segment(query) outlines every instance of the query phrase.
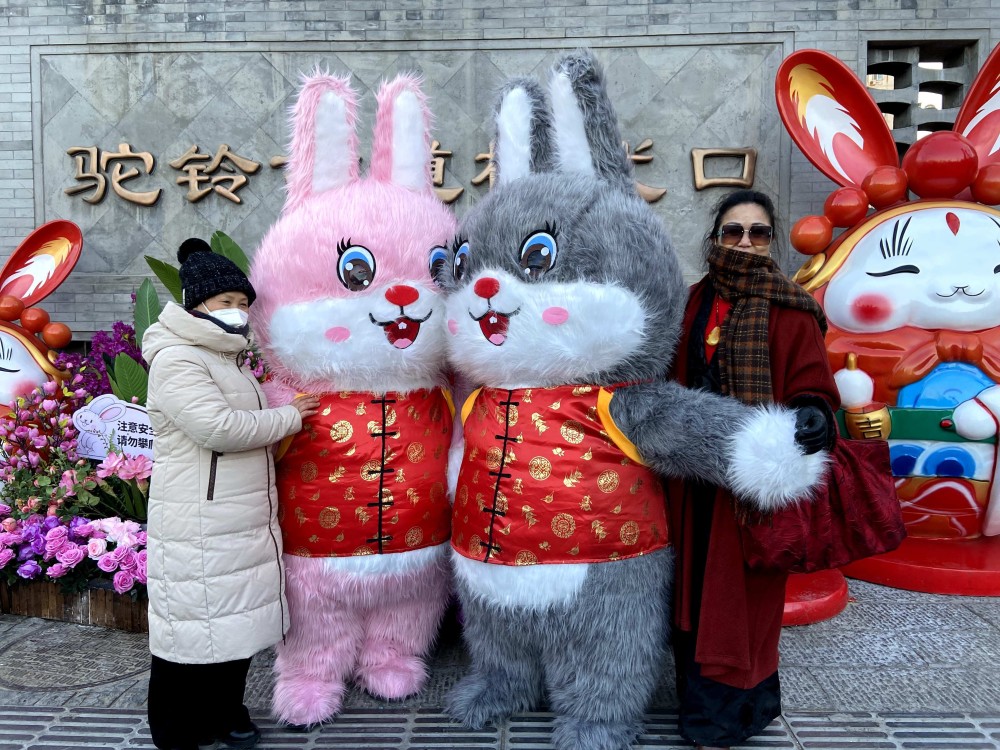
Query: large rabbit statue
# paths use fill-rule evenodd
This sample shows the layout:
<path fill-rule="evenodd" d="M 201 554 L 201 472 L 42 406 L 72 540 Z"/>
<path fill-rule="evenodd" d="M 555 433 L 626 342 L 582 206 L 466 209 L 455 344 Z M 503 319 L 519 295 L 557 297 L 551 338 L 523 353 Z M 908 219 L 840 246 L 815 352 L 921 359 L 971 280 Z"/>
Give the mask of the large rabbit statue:
<path fill-rule="evenodd" d="M 667 380 L 687 294 L 678 259 L 663 225 L 638 194 L 599 66 L 590 52 L 580 51 L 563 56 L 552 72 L 549 103 L 540 85 L 532 79 L 513 80 L 504 88 L 496 114 L 495 164 L 498 184 L 463 219 L 453 249 L 447 308 L 450 358 L 461 379 L 479 387 L 464 405 L 464 453 L 455 497 L 452 535 L 453 557 L 472 669 L 449 693 L 448 714 L 471 727 L 539 706 L 544 690 L 555 716 L 553 743 L 560 750 L 611 750 L 628 747 L 639 731 L 664 661 L 671 562 L 664 498 L 659 476 L 697 477 L 730 487 L 760 508 L 778 507 L 808 493 L 823 471 L 825 455 L 806 456 L 794 440 L 795 414 L 781 407 L 749 408 L 734 400 L 685 389 Z"/>
<path fill-rule="evenodd" d="M 358 176 L 357 97 L 346 78 L 317 73 L 305 79 L 293 112 L 287 200 L 282 216 L 268 232 L 254 258 L 250 277 L 258 294 L 250 319 L 273 377 L 265 386 L 271 403 L 286 403 L 302 391 L 321 395 L 320 411 L 287 446 L 277 465 L 291 629 L 277 651 L 274 711 L 281 722 L 304 727 L 327 720 L 339 711 L 349 679 L 376 696 L 395 700 L 418 691 L 427 679 L 423 656 L 435 639 L 451 588 L 446 555 L 449 525 L 446 472 L 452 420 L 450 396 L 444 389 L 444 305 L 431 270 L 443 261 L 455 224 L 450 212 L 436 199 L 431 180 L 430 114 L 416 78 L 402 74 L 379 89 L 370 170 L 365 178 Z"/>
<path fill-rule="evenodd" d="M 795 277 L 822 303 L 829 323 L 827 346 L 852 436 L 887 438 L 908 537 L 897 551 L 853 565 L 850 574 L 903 588 L 952 593 L 1000 594 L 999 546 L 981 538 L 1000 534 L 1000 488 L 995 441 L 1000 405 L 1000 265 L 1000 188 L 1000 47 L 993 52 L 969 90 L 952 130 L 935 132 L 911 145 L 900 165 L 894 140 L 874 100 L 852 70 L 834 57 L 818 50 L 798 50 L 780 65 L 775 94 L 783 123 L 801 150 L 825 175 L 841 186 L 827 199 L 822 216 L 802 217 L 792 230 L 792 244 L 811 257 Z M 845 228 L 835 240 L 832 228 Z"/>

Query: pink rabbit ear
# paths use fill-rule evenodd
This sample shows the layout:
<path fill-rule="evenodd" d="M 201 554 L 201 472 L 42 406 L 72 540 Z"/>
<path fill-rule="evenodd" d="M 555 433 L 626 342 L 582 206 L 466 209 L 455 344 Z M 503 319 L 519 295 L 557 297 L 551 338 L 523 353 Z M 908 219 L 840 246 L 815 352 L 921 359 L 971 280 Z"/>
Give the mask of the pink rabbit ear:
<path fill-rule="evenodd" d="M 375 180 L 394 183 L 418 192 L 432 192 L 430 135 L 431 115 L 426 103 L 426 98 L 420 87 L 421 80 L 416 75 L 402 74 L 393 80 L 382 84 L 377 95 L 377 111 L 372 150 L 370 176 Z"/>
<path fill-rule="evenodd" d="M 355 129 L 357 102 L 357 94 L 349 85 L 350 75 L 340 77 L 318 72 L 303 77 L 303 83 L 291 116 L 292 135 L 287 173 L 287 198 L 284 212 L 291 212 L 311 196 L 343 185 L 358 178 L 358 141 Z"/>
<path fill-rule="evenodd" d="M 1000 163 L 1000 45 L 992 52 L 977 76 L 956 118 L 954 130 L 967 138 L 973 145 L 978 155 L 980 168 L 992 163 Z"/>
<path fill-rule="evenodd" d="M 867 175 L 878 166 L 898 166 L 898 154 L 890 131 L 878 107 L 856 75 L 841 61 L 825 52 L 810 49 L 797 51 L 784 60 L 780 66 L 775 80 L 775 94 L 780 116 L 787 130 L 803 154 L 830 179 L 842 186 L 860 186 Z"/>
<path fill-rule="evenodd" d="M 65 220 L 55 220 L 46 223 L 36 229 L 20 244 L 0 271 L 0 295 L 12 295 L 22 300 L 27 307 L 37 304 L 55 290 L 71 272 L 79 258 L 82 247 L 82 232 L 76 224 Z"/>

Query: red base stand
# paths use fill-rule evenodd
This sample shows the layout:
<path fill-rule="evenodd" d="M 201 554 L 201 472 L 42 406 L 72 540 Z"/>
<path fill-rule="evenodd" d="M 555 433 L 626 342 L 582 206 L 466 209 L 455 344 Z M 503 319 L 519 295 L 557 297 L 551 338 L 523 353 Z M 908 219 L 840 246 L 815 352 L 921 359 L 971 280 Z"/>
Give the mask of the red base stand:
<path fill-rule="evenodd" d="M 971 540 L 935 540 L 909 536 L 896 551 L 854 562 L 842 570 L 849 577 L 895 588 L 929 593 L 974 596 L 1000 596 L 1000 537 L 982 537 Z"/>
<path fill-rule="evenodd" d="M 785 604 L 782 622 L 783 626 L 811 624 L 832 618 L 845 609 L 849 596 L 847 582 L 839 570 L 834 569 L 810 574 L 790 574 L 786 586 Z"/>

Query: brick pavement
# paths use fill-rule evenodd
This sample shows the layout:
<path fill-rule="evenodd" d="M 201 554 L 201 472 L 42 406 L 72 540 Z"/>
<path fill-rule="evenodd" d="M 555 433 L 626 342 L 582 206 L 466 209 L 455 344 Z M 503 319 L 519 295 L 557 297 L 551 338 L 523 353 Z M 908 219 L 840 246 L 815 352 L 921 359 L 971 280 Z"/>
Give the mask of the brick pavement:
<path fill-rule="evenodd" d="M 837 619 L 805 627 L 785 629 L 782 642 L 782 674 L 785 714 L 749 746 L 800 750 L 850 747 L 975 750 L 1000 746 L 1000 598 L 945 597 L 902 591 L 851 581 L 852 602 Z M 143 635 L 6 615 L 0 617 L 0 750 L 119 750 L 152 747 L 144 718 L 148 655 Z M 499 726 L 472 733 L 449 722 L 441 713 L 442 696 L 463 672 L 467 660 L 453 623 L 445 632 L 432 660 L 432 679 L 426 691 L 407 701 L 387 705 L 355 690 L 350 695 L 345 713 L 330 725 L 306 735 L 283 732 L 268 719 L 272 654 L 266 651 L 254 660 L 246 700 L 265 732 L 264 748 L 466 748 L 547 749 L 551 717 L 545 713 L 523 714 Z M 682 748 L 675 726 L 676 695 L 666 680 L 656 695 L 639 747 Z"/>

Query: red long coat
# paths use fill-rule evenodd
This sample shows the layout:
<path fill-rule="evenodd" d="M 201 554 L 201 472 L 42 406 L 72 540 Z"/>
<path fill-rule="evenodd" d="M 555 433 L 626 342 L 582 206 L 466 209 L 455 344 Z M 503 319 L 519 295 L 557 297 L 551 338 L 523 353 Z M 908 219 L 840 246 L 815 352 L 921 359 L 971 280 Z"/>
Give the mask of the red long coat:
<path fill-rule="evenodd" d="M 708 545 L 695 655 L 703 676 L 739 688 L 750 689 L 778 670 L 778 647 L 783 609 L 786 574 L 752 572 L 744 566 L 737 523 L 734 515 L 731 494 L 719 488 L 716 493 Z M 839 395 L 829 367 L 823 336 L 815 318 L 808 312 L 771 305 L 769 323 L 769 343 L 773 400 L 782 404 L 805 394 L 824 399 L 834 411 L 839 407 Z M 692 589 L 701 571 L 694 570 L 691 547 L 694 531 L 692 512 L 693 494 L 688 483 L 674 479 L 667 485 L 670 519 L 677 559 L 674 626 L 682 631 L 692 631 Z M 704 335 L 704 331 L 692 331 L 693 322 L 708 286 L 705 278 L 691 288 L 674 369 L 674 379 L 685 384 L 690 335 Z"/>

